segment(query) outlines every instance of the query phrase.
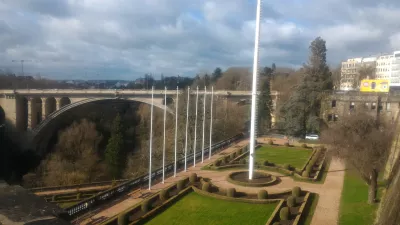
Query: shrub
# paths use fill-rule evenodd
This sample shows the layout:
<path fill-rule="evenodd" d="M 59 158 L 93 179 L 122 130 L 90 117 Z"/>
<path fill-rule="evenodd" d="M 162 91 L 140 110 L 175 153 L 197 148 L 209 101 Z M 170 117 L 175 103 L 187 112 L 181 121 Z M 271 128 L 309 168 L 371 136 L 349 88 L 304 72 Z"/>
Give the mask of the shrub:
<path fill-rule="evenodd" d="M 196 173 L 192 173 L 189 178 L 190 183 L 195 183 L 197 180 L 197 174 Z"/>
<path fill-rule="evenodd" d="M 235 197 L 236 193 L 236 189 L 234 188 L 228 188 L 227 191 L 227 193 L 226 193 L 228 197 Z"/>
<path fill-rule="evenodd" d="M 179 180 L 177 183 L 177 187 L 178 191 L 182 191 L 185 187 L 185 180 Z"/>
<path fill-rule="evenodd" d="M 117 185 L 117 184 L 116 180 L 112 180 L 111 186 L 114 187 Z"/>
<path fill-rule="evenodd" d="M 53 195 L 52 197 L 52 201 L 56 201 L 57 197 L 57 195 Z"/>
<path fill-rule="evenodd" d="M 242 149 L 238 149 L 236 152 L 237 156 L 241 155 L 242 153 Z"/>
<path fill-rule="evenodd" d="M 278 222 L 274 222 L 273 225 L 280 225 L 280 223 Z"/>
<path fill-rule="evenodd" d="M 306 171 L 310 173 L 312 171 L 313 167 L 313 165 L 312 164 L 308 164 L 306 168 Z"/>
<path fill-rule="evenodd" d="M 231 159 L 237 158 L 236 157 L 236 152 L 233 152 L 231 155 Z"/>
<path fill-rule="evenodd" d="M 118 225 L 128 225 L 129 223 L 129 217 L 126 213 L 122 213 L 118 215 Z"/>
<path fill-rule="evenodd" d="M 273 145 L 274 144 L 272 140 L 268 140 L 268 144 L 271 145 Z"/>
<path fill-rule="evenodd" d="M 302 172 L 302 176 L 305 177 L 309 177 L 309 173 L 310 175 L 309 171 L 306 170 Z"/>
<path fill-rule="evenodd" d="M 214 166 L 218 166 L 217 167 L 221 165 L 221 160 L 219 159 L 217 160 L 216 160 L 214 164 L 216 165 Z"/>
<path fill-rule="evenodd" d="M 240 164 L 246 164 L 246 159 L 242 158 L 244 159 L 240 159 Z"/>
<path fill-rule="evenodd" d="M 296 197 L 300 197 L 301 191 L 300 187 L 296 186 L 297 187 L 293 187 L 292 192 L 292 196 Z"/>
<path fill-rule="evenodd" d="M 267 199 L 268 197 L 268 192 L 265 190 L 259 190 L 258 195 L 258 199 Z"/>
<path fill-rule="evenodd" d="M 300 146 L 303 148 L 307 148 L 308 147 L 307 144 L 304 143 Z"/>
<path fill-rule="evenodd" d="M 78 193 L 77 194 L 77 200 L 80 200 L 82 196 L 82 193 L 80 192 Z"/>
<path fill-rule="evenodd" d="M 281 220 L 285 220 L 283 221 L 289 220 L 289 208 L 287 207 L 283 207 L 280 211 L 279 215 Z"/>
<path fill-rule="evenodd" d="M 291 166 L 290 168 L 290 164 L 284 164 L 283 167 L 284 169 L 289 170 L 290 170 Z"/>
<path fill-rule="evenodd" d="M 205 181 L 202 185 L 202 190 L 208 192 L 210 191 L 210 183 L 206 182 Z"/>
<path fill-rule="evenodd" d="M 225 164 L 229 163 L 230 157 L 228 156 L 226 156 L 222 159 L 224 159 L 224 164 Z"/>
<path fill-rule="evenodd" d="M 289 196 L 286 200 L 288 206 L 290 207 L 294 207 L 296 202 L 296 201 L 295 197 L 291 196 Z"/>
<path fill-rule="evenodd" d="M 159 197 L 161 201 L 166 201 L 169 197 L 169 191 L 166 189 L 164 189 L 160 191 Z"/>
<path fill-rule="evenodd" d="M 269 164 L 269 163 L 266 159 L 264 162 L 263 160 L 263 165 L 266 166 L 270 165 Z"/>
<path fill-rule="evenodd" d="M 289 147 L 290 145 L 287 141 L 284 145 L 284 146 Z"/>
<path fill-rule="evenodd" d="M 150 209 L 150 204 L 149 200 L 144 200 L 141 205 L 141 210 L 145 213 L 147 213 Z"/>

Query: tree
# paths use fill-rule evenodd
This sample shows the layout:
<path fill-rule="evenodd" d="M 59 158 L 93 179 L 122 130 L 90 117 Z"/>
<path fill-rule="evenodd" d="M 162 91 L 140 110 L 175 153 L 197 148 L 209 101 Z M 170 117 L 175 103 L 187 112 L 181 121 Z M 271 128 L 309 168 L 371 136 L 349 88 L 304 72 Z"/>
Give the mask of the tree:
<path fill-rule="evenodd" d="M 271 97 L 270 88 L 270 83 L 272 75 L 273 70 L 269 67 L 265 67 L 262 74 L 261 74 L 263 77 L 261 85 L 260 95 L 258 101 L 258 131 L 261 135 L 262 134 L 266 133 L 271 127 L 272 123 L 271 118 L 272 120 L 273 105 Z"/>
<path fill-rule="evenodd" d="M 375 77 L 375 69 L 373 66 L 369 65 L 362 65 L 358 70 L 358 76 L 354 78 L 353 88 L 358 88 L 360 85 L 361 80 L 369 78 L 370 79 L 374 79 Z"/>
<path fill-rule="evenodd" d="M 363 113 L 357 113 L 345 117 L 323 132 L 321 136 L 322 142 L 327 144 L 329 146 L 329 151 L 332 155 L 344 160 L 348 166 L 350 166 L 357 170 L 361 177 L 369 185 L 368 201 L 371 205 L 375 201 L 377 192 L 377 183 L 378 173 L 383 169 L 388 157 L 392 143 L 393 131 L 393 125 L 386 121 L 376 119 L 376 117 Z"/>
<path fill-rule="evenodd" d="M 112 129 L 111 136 L 108 141 L 105 154 L 105 160 L 107 164 L 110 175 L 115 179 L 120 177 L 122 172 L 123 166 L 123 148 L 124 142 L 122 128 L 121 118 L 119 114 L 118 113 L 114 120 Z"/>
<path fill-rule="evenodd" d="M 309 60 L 308 64 L 304 65 L 304 73 L 302 83 L 296 87 L 296 90 L 281 109 L 281 112 L 289 114 L 284 116 L 283 126 L 289 134 L 295 134 L 305 136 L 308 131 L 314 132 L 318 132 L 321 121 L 319 117 L 320 111 L 320 103 L 325 91 L 332 89 L 332 82 L 331 73 L 326 63 L 326 46 L 325 42 L 322 38 L 318 37 L 313 41 L 311 43 Z"/>
<path fill-rule="evenodd" d="M 221 68 L 217 67 L 212 74 L 212 76 L 211 80 L 213 83 L 217 81 L 218 79 L 222 77 L 223 73 L 222 75 L 222 71 Z"/>

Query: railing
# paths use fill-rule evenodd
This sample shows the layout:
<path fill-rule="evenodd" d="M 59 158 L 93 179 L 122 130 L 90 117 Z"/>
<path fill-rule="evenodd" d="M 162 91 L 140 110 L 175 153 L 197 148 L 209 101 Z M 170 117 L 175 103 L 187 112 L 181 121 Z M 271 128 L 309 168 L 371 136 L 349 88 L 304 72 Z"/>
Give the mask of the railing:
<path fill-rule="evenodd" d="M 99 206 L 111 200 L 115 199 L 125 193 L 148 183 L 149 175 L 145 175 L 128 181 L 115 187 L 97 194 L 97 195 L 82 201 L 75 205 L 65 209 L 67 215 L 59 215 L 63 217 L 68 220 L 72 220 L 78 216 L 93 209 L 97 206 Z M 245 137 L 243 133 L 240 133 L 226 140 L 217 143 L 212 146 L 212 154 L 217 153 L 228 146 L 241 140 Z M 152 172 L 151 177 L 152 180 L 162 177 L 163 167 L 157 169 Z M 171 173 L 174 169 L 174 163 L 171 163 L 165 166 L 165 174 Z M 194 155 L 193 153 L 188 155 L 186 160 L 187 162 L 187 166 L 192 164 Z M 183 158 L 177 161 L 177 170 L 184 166 L 185 159 Z M 196 153 L 196 161 L 201 159 L 202 152 L 200 151 Z M 209 147 L 204 150 L 205 155 L 209 153 Z"/>
<path fill-rule="evenodd" d="M 42 192 L 53 191 L 69 189 L 87 188 L 89 187 L 102 186 L 111 185 L 114 183 L 120 183 L 128 181 L 128 179 L 121 179 L 123 180 L 106 181 L 96 182 L 81 184 L 72 185 L 60 186 L 43 187 L 39 187 L 27 189 L 34 193 Z"/>

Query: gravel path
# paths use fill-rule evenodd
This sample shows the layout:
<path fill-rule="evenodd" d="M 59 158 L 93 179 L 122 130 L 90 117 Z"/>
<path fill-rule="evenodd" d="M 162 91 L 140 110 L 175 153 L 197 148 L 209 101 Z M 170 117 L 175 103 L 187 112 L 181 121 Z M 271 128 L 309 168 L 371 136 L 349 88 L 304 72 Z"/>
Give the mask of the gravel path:
<path fill-rule="evenodd" d="M 194 172 L 203 177 L 211 178 L 213 183 L 220 187 L 226 188 L 233 187 L 240 191 L 251 193 L 256 193 L 261 189 L 265 189 L 270 193 L 278 192 L 290 189 L 295 186 L 298 186 L 305 190 L 319 194 L 319 200 L 310 225 L 336 225 L 338 222 L 338 216 L 341 193 L 343 185 L 344 173 L 344 165 L 339 160 L 335 159 L 331 160 L 329 171 L 325 180 L 324 184 L 317 184 L 302 182 L 298 182 L 289 177 L 283 176 L 279 173 L 269 172 L 271 174 L 280 177 L 281 182 L 276 185 L 269 187 L 243 187 L 229 183 L 226 179 L 227 175 L 235 170 L 224 171 L 220 172 L 216 171 L 201 170 L 201 167 L 221 156 L 221 154 L 213 155 L 210 162 L 208 159 L 202 164 L 198 163 L 196 167 L 189 168 L 187 172 L 181 172 L 177 174 L 177 177 L 171 177 L 165 180 L 164 184 L 160 183 L 153 185 L 151 191 L 147 190 L 143 190 L 139 192 L 136 190 L 129 194 L 130 198 L 124 200 L 96 214 L 91 216 L 91 218 L 75 224 L 90 224 L 90 220 L 105 220 L 116 215 L 122 211 L 143 200 L 140 196 L 149 192 L 156 192 L 165 187 L 170 185 Z M 235 150 L 240 146 L 244 146 L 248 143 L 248 139 L 223 151 L 225 154 Z M 259 141 L 265 141 L 263 139 Z"/>

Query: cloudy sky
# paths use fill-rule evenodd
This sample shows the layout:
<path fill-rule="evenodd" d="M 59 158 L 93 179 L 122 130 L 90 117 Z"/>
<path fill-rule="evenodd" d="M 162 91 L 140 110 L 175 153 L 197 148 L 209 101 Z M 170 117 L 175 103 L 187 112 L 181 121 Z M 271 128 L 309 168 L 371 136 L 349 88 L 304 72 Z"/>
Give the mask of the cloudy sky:
<path fill-rule="evenodd" d="M 24 73 L 37 74 L 56 79 L 135 79 L 146 73 L 152 73 L 157 77 L 162 73 L 167 76 L 180 74 L 189 76 L 212 70 L 216 67 L 227 68 L 231 66 L 251 66 L 253 58 L 256 0 L 0 0 L 0 69 L 21 73 L 21 64 L 11 60 L 28 60 L 24 64 Z M 365 56 L 400 49 L 400 0 L 264 0 L 263 6 L 260 60 L 263 65 L 270 65 L 273 61 L 279 66 L 298 67 L 307 60 L 309 42 L 319 35 L 327 41 L 329 63 L 333 65 L 348 57 Z"/>

